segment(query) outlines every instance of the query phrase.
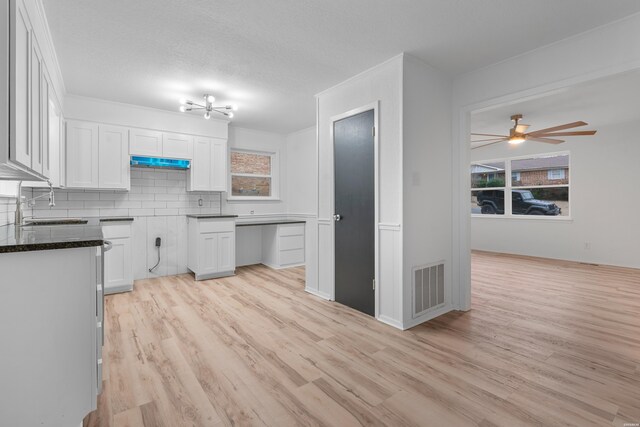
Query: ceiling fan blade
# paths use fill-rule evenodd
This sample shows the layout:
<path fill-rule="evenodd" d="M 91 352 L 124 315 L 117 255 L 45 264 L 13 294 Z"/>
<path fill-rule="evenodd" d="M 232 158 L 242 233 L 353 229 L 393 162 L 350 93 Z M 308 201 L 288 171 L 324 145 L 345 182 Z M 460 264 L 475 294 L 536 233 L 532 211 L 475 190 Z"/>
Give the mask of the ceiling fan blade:
<path fill-rule="evenodd" d="M 534 135 L 544 133 L 549 133 L 562 130 L 583 126 L 587 125 L 588 124 L 582 121 L 576 121 L 578 122 L 574 122 L 566 124 L 548 128 L 535 131 L 529 133 L 529 135 Z"/>
<path fill-rule="evenodd" d="M 588 136 L 596 134 L 597 131 L 593 130 L 594 131 L 573 131 L 567 132 L 545 133 L 543 134 L 537 133 L 533 136 L 551 137 L 564 136 Z"/>
<path fill-rule="evenodd" d="M 548 143 L 553 144 L 559 144 L 564 142 L 564 140 L 553 139 L 540 137 L 530 136 L 526 137 L 526 141 L 532 141 Z"/>
<path fill-rule="evenodd" d="M 472 147 L 471 146 L 471 150 L 484 147 L 502 142 L 509 140 L 507 139 L 509 138 L 505 138 L 495 141 L 486 143 L 478 146 Z"/>
<path fill-rule="evenodd" d="M 508 138 L 508 135 L 503 135 L 491 134 L 473 133 L 471 133 L 471 135 L 476 136 L 490 136 L 504 138 Z"/>
<path fill-rule="evenodd" d="M 472 140 L 471 143 L 485 142 L 498 141 L 502 141 L 506 139 L 507 138 L 490 138 L 490 139 Z"/>
<path fill-rule="evenodd" d="M 518 124 L 515 128 L 515 132 L 521 134 L 526 132 L 526 131 L 530 126 L 531 125 L 523 124 Z"/>

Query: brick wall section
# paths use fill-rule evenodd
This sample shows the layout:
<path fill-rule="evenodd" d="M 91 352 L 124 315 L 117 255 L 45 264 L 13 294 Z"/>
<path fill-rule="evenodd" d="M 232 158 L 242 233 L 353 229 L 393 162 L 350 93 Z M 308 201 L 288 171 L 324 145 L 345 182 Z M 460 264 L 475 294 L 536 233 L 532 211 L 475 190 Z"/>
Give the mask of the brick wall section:
<path fill-rule="evenodd" d="M 269 178 L 234 176 L 232 178 L 232 195 L 237 196 L 254 196 L 267 197 L 271 196 L 270 192 L 271 184 L 271 179 Z"/>
<path fill-rule="evenodd" d="M 548 177 L 548 170 L 522 171 L 520 173 L 520 181 L 514 182 L 513 183 L 514 186 L 526 186 L 549 185 L 565 185 L 569 184 L 569 178 L 568 180 L 569 173 L 567 168 L 564 168 L 565 172 L 565 179 L 549 180 Z"/>
<path fill-rule="evenodd" d="M 251 153 L 235 152 L 232 151 L 231 156 L 231 173 L 241 173 L 261 175 L 271 175 L 271 156 Z"/>

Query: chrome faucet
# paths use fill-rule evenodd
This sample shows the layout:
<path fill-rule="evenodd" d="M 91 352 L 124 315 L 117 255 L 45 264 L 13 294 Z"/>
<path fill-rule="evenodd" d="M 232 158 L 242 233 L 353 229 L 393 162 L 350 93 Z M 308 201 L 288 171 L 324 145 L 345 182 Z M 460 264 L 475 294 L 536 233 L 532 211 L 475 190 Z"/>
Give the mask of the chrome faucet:
<path fill-rule="evenodd" d="M 19 181 L 18 188 L 18 192 L 16 201 L 16 205 L 15 218 L 14 223 L 17 225 L 23 225 L 24 219 L 24 215 L 22 207 L 22 203 L 29 203 L 35 200 L 48 195 L 49 199 L 49 207 L 55 207 L 55 196 L 53 186 L 50 180 L 46 179 L 49 186 L 49 193 L 40 195 L 27 200 L 23 200 L 22 191 L 22 187 L 23 181 Z"/>

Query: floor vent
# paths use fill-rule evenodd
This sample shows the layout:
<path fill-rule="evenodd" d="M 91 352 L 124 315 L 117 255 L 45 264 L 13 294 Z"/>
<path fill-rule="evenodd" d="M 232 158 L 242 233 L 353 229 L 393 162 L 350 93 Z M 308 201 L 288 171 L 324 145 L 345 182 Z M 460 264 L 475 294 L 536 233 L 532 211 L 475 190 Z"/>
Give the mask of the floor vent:
<path fill-rule="evenodd" d="M 440 264 L 418 267 L 414 269 L 413 291 L 414 302 L 413 306 L 414 310 L 413 316 L 414 318 L 433 308 L 444 304 L 444 264 Z"/>

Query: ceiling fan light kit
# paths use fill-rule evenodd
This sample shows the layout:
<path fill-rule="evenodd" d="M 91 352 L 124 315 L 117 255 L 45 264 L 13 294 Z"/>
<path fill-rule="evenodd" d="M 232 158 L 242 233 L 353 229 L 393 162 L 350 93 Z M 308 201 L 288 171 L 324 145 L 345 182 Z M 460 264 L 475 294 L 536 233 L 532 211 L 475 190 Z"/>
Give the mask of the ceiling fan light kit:
<path fill-rule="evenodd" d="M 590 136 L 595 134 L 597 130 L 583 131 L 576 131 L 562 132 L 564 130 L 587 125 L 587 122 L 579 121 L 526 133 L 530 125 L 519 123 L 522 118 L 522 114 L 516 114 L 511 116 L 511 120 L 515 123 L 509 132 L 509 135 L 485 134 L 479 133 L 471 133 L 472 136 L 490 137 L 491 138 L 471 141 L 473 143 L 477 143 L 481 142 L 485 144 L 470 148 L 475 149 L 491 145 L 506 141 L 510 144 L 515 145 L 520 144 L 526 141 L 532 141 L 553 144 L 559 144 L 565 141 L 556 137 L 577 136 Z"/>
<path fill-rule="evenodd" d="M 231 119 L 234 117 L 234 111 L 238 110 L 237 105 L 233 104 L 222 106 L 214 106 L 215 98 L 213 95 L 207 94 L 203 94 L 203 103 L 201 104 L 185 99 L 180 99 L 180 103 L 179 112 L 188 112 L 198 110 L 205 110 L 204 117 L 207 120 L 211 118 L 211 113 L 215 112 Z"/>

